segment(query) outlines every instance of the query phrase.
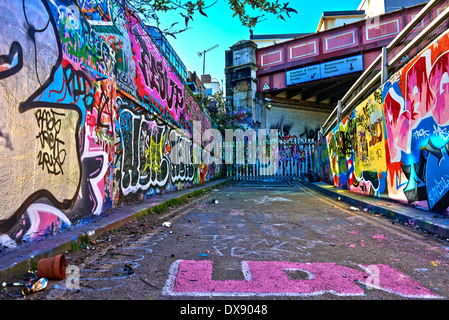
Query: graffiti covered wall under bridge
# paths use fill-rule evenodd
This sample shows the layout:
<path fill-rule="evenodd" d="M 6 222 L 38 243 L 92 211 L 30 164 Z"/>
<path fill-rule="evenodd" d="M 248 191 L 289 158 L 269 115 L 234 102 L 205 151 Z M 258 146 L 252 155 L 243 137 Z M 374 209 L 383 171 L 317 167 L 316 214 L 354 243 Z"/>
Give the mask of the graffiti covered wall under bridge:
<path fill-rule="evenodd" d="M 32 241 L 55 233 L 92 215 L 98 215 L 106 210 L 131 201 L 142 200 L 150 196 L 204 182 L 220 174 L 217 166 L 171 164 L 171 140 L 184 138 L 174 136 L 178 128 L 192 133 L 192 120 L 202 119 L 203 128 L 210 128 L 210 121 L 191 92 L 147 35 L 135 14 L 106 0 L 85 1 L 53 0 L 0 0 L 2 11 L 0 18 L 0 101 L 2 112 L 0 119 L 0 207 L 0 246 L 14 247 L 24 241 Z"/>
<path fill-rule="evenodd" d="M 382 87 L 373 93 L 324 137 L 321 150 L 322 157 L 323 179 L 341 188 L 377 197 L 384 197 L 408 203 L 414 206 L 448 216 L 449 200 L 449 33 L 445 32 L 385 83 Z"/>

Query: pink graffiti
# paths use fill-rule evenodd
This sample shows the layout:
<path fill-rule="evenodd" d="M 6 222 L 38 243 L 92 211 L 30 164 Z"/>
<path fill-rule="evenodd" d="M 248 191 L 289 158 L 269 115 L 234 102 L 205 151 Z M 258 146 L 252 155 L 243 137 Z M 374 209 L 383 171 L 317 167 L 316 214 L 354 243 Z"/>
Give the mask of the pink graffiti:
<path fill-rule="evenodd" d="M 30 221 L 31 225 L 29 229 L 26 233 L 24 237 L 27 240 L 36 240 L 48 234 L 53 234 L 58 232 L 62 227 L 71 225 L 70 220 L 66 217 L 64 213 L 58 209 L 50 205 L 42 203 L 32 203 L 27 209 L 27 214 Z"/>
<path fill-rule="evenodd" d="M 364 271 L 356 270 L 333 263 L 303 263 L 279 261 L 242 261 L 242 270 L 245 280 L 212 280 L 213 262 L 208 260 L 197 261 L 193 260 L 179 260 L 171 265 L 169 278 L 163 290 L 164 295 L 208 296 L 212 295 L 227 296 L 311 296 L 329 293 L 339 296 L 364 296 L 365 292 L 359 284 L 370 285 L 375 282 L 374 288 L 405 297 L 422 298 L 442 298 L 415 281 L 410 277 L 387 265 L 375 265 L 367 266 L 359 265 Z M 295 271 L 300 271 L 305 274 L 306 280 L 290 279 L 288 274 Z M 379 274 L 372 273 L 375 269 Z"/>
<path fill-rule="evenodd" d="M 446 53 L 440 56 L 433 66 L 428 79 L 431 88 L 435 95 L 435 106 L 433 114 L 435 119 L 437 123 L 441 125 L 446 124 L 449 120 L 449 114 L 447 111 L 446 107 L 449 103 L 449 78 L 448 74 L 449 70 L 448 53 Z"/>
<path fill-rule="evenodd" d="M 174 120 L 179 121 L 181 116 L 185 117 L 188 121 L 188 114 L 185 109 L 185 97 L 183 84 L 172 68 L 153 43 L 149 37 L 137 36 L 145 33 L 140 24 L 139 19 L 135 15 L 130 13 L 128 18 L 130 22 L 128 33 L 132 45 L 133 57 L 136 67 L 136 76 L 135 80 L 140 98 L 147 99 L 151 97 L 157 101 L 164 109 L 159 111 L 163 114 L 167 111 Z"/>
<path fill-rule="evenodd" d="M 400 159 L 400 150 L 403 150 L 409 154 L 408 146 L 410 145 L 408 141 L 409 137 L 410 126 L 409 121 L 411 117 L 410 112 L 404 109 L 404 99 L 393 90 L 395 89 L 390 89 L 387 94 L 384 100 L 384 109 L 386 126 L 387 136 L 390 142 L 389 145 L 389 152 L 392 162 L 398 162 Z"/>
<path fill-rule="evenodd" d="M 195 99 L 186 91 L 185 94 L 186 103 L 186 107 L 189 111 L 189 115 L 192 121 L 197 121 L 201 122 L 201 133 L 208 129 L 211 129 L 212 127 L 210 120 L 202 110 L 200 106 L 196 103 Z"/>
<path fill-rule="evenodd" d="M 444 111 L 449 102 L 449 52 L 440 55 L 432 65 L 430 49 L 421 55 L 406 72 L 405 77 L 405 99 L 392 88 L 389 89 L 384 100 L 384 110 L 387 133 L 390 143 L 390 155 L 392 163 L 400 161 L 400 150 L 410 154 L 410 143 L 412 131 L 422 119 L 431 115 L 439 125 L 445 125 L 449 120 L 449 113 Z"/>
<path fill-rule="evenodd" d="M 427 80 L 427 70 L 426 65 L 427 59 L 427 55 L 424 55 L 419 58 L 407 72 L 406 77 L 406 109 L 410 123 L 410 126 L 413 127 L 417 121 L 424 117 L 434 104 L 434 95 Z"/>

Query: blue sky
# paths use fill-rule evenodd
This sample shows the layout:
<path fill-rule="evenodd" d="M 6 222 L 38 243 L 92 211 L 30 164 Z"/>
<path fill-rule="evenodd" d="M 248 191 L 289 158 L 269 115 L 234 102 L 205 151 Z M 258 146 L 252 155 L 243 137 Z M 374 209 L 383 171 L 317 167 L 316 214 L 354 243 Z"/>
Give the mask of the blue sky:
<path fill-rule="evenodd" d="M 219 81 L 225 82 L 224 74 L 225 60 L 225 50 L 240 40 L 248 40 L 250 35 L 248 28 L 242 27 L 237 16 L 233 18 L 233 13 L 228 4 L 227 0 L 217 0 L 216 4 L 206 10 L 207 18 L 198 13 L 194 14 L 194 21 L 189 22 L 190 29 L 176 36 L 177 40 L 169 36 L 168 40 L 186 66 L 188 71 L 196 71 L 199 77 L 202 73 L 203 59 L 198 56 L 198 52 L 208 49 L 218 43 L 218 47 L 206 53 L 206 74 L 210 74 Z M 291 14 L 291 18 L 286 17 L 286 22 L 267 14 L 267 20 L 259 23 L 253 30 L 254 34 L 302 33 L 315 31 L 323 11 L 356 10 L 361 0 L 345 0 L 341 1 L 335 0 L 312 0 L 306 1 L 290 0 L 290 6 L 297 10 L 299 14 Z M 177 13 L 171 13 L 166 15 L 160 15 L 162 22 L 161 29 L 169 27 L 175 21 L 179 21 L 179 26 L 184 27 L 183 18 Z M 215 2 L 208 0 L 205 5 Z M 281 4 L 289 0 L 280 0 Z"/>

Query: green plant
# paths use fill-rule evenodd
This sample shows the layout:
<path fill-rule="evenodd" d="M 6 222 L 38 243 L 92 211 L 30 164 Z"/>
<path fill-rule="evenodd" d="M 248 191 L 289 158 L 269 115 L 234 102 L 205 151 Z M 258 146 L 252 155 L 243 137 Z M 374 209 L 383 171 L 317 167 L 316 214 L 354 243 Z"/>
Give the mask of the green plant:
<path fill-rule="evenodd" d="M 87 245 L 92 244 L 93 240 L 91 236 L 85 231 L 78 237 L 78 238 L 81 243 L 81 245 Z"/>
<path fill-rule="evenodd" d="M 207 191 L 204 189 L 200 189 L 192 192 L 188 194 L 175 198 L 169 200 L 163 203 L 156 205 L 151 208 L 148 209 L 147 213 L 150 214 L 156 213 L 158 214 L 163 212 L 169 208 L 172 207 L 186 203 L 189 199 L 205 194 Z"/>
<path fill-rule="evenodd" d="M 32 258 L 31 260 L 30 258 L 30 269 L 35 270 L 37 270 L 37 266 L 38 262 L 36 259 Z"/>
<path fill-rule="evenodd" d="M 71 251 L 73 252 L 77 252 L 80 248 L 79 243 L 78 245 L 77 241 L 72 240 L 71 243 Z"/>
<path fill-rule="evenodd" d="M 71 245 L 71 251 L 73 252 L 77 252 L 79 249 L 87 247 L 88 245 L 92 245 L 94 241 L 92 237 L 85 231 L 83 231 L 83 233 L 79 235 L 77 239 L 76 240 L 72 240 Z"/>

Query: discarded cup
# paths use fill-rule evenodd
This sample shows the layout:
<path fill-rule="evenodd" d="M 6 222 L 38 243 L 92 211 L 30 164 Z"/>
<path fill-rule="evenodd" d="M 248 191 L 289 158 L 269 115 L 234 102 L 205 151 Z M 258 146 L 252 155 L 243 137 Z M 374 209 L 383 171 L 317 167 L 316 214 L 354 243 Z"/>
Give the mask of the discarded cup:
<path fill-rule="evenodd" d="M 360 211 L 360 209 L 356 207 L 352 206 L 349 208 L 354 211 Z"/>
<path fill-rule="evenodd" d="M 170 228 L 171 226 L 171 222 L 166 222 L 162 223 L 162 227 L 163 226 L 167 228 Z"/>
<path fill-rule="evenodd" d="M 218 204 L 218 200 L 214 199 L 213 198 L 212 203 L 217 204 Z"/>
<path fill-rule="evenodd" d="M 22 290 L 22 294 L 25 295 L 29 295 L 35 292 L 41 291 L 47 287 L 48 281 L 46 278 L 42 278 L 40 279 L 34 283 L 32 283 L 32 281 L 27 282 L 24 286 Z"/>

